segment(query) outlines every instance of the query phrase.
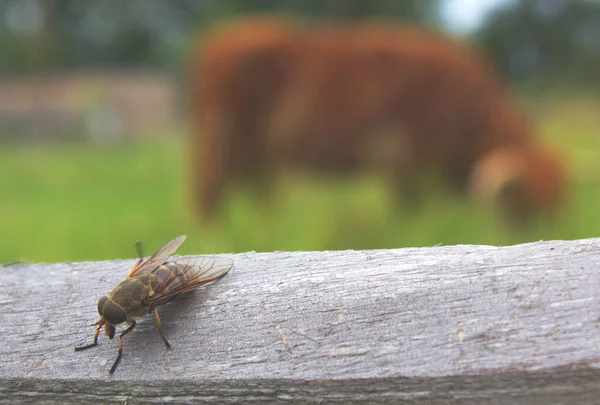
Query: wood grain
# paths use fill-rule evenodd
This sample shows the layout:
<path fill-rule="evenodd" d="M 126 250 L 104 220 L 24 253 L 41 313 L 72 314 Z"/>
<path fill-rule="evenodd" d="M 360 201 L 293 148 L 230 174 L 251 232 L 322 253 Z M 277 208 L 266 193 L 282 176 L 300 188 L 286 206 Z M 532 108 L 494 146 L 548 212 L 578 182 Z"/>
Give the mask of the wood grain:
<path fill-rule="evenodd" d="M 549 241 L 507 247 L 459 246 L 362 251 L 249 253 L 232 255 L 235 265 L 227 276 L 160 308 L 165 335 L 174 348 L 166 355 L 152 315 L 140 318 L 135 331 L 126 337 L 122 362 L 112 378 L 106 373 L 117 355 L 118 340 L 101 335 L 98 348 L 74 353 L 74 346 L 92 342 L 97 300 L 123 279 L 134 260 L 53 264 L 34 264 L 0 267 L 0 403 L 142 403 L 235 402 L 337 403 L 590 404 L 600 398 L 600 238 L 572 241 Z"/>

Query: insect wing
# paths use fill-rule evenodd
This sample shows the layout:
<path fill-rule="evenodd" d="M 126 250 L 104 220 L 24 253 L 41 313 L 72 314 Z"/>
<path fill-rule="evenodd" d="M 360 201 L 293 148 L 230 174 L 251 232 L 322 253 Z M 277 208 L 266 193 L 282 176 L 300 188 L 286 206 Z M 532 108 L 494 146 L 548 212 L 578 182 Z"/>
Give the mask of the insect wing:
<path fill-rule="evenodd" d="M 161 265 L 165 263 L 170 256 L 174 254 L 177 250 L 185 241 L 187 237 L 186 235 L 182 235 L 167 243 L 162 247 L 152 256 L 135 269 L 136 270 L 127 276 L 134 277 L 146 273 L 150 273 L 155 270 Z"/>
<path fill-rule="evenodd" d="M 158 306 L 181 294 L 195 290 L 202 285 L 215 280 L 225 275 L 233 266 L 233 260 L 221 257 L 195 257 L 161 265 L 152 272 L 153 278 L 155 285 L 153 285 L 154 294 L 146 299 L 147 304 L 153 306 Z"/>

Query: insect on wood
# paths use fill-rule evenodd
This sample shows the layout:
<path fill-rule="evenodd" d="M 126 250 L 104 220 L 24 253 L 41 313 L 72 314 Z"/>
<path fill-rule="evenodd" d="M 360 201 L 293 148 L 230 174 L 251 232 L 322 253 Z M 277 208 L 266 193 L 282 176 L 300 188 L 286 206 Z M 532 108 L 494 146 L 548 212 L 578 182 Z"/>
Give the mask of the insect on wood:
<path fill-rule="evenodd" d="M 99 321 L 95 323 L 96 327 L 93 343 L 85 346 L 75 347 L 75 351 L 80 351 L 97 346 L 99 331 L 104 326 L 106 335 L 111 339 L 115 336 L 115 326 L 126 322 L 129 326 L 119 335 L 119 344 L 118 355 L 109 372 L 113 374 L 121 360 L 123 348 L 123 338 L 135 328 L 136 322 L 134 318 L 154 312 L 159 334 L 169 351 L 172 347 L 164 336 L 160 318 L 156 307 L 165 303 L 179 295 L 195 290 L 202 285 L 220 278 L 226 274 L 233 266 L 233 262 L 228 259 L 212 257 L 198 257 L 175 261 L 167 261 L 186 240 L 186 235 L 182 235 L 169 242 L 159 249 L 154 255 L 144 262 L 140 242 L 135 242 L 139 258 L 124 280 L 113 289 L 108 296 L 101 297 L 98 302 Z"/>

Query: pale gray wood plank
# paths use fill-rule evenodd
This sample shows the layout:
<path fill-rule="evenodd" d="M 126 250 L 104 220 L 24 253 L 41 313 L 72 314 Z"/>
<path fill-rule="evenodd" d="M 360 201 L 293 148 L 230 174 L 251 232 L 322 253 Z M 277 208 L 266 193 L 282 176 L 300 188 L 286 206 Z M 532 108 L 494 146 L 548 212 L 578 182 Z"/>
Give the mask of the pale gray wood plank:
<path fill-rule="evenodd" d="M 112 378 L 107 373 L 117 354 L 118 340 L 101 335 L 99 347 L 76 353 L 72 347 L 91 342 L 98 298 L 108 293 L 124 277 L 134 260 L 0 267 L 0 403 L 46 402 L 51 403 L 183 403 L 194 401 L 255 402 L 266 401 L 364 403 L 402 402 L 455 403 L 592 403 L 600 399 L 600 238 L 571 241 L 552 241 L 505 247 L 461 246 L 364 251 L 251 253 L 231 255 L 236 267 L 222 279 L 160 308 L 164 331 L 174 349 L 166 356 L 152 316 L 140 318 L 136 330 L 126 338 L 123 360 Z"/>

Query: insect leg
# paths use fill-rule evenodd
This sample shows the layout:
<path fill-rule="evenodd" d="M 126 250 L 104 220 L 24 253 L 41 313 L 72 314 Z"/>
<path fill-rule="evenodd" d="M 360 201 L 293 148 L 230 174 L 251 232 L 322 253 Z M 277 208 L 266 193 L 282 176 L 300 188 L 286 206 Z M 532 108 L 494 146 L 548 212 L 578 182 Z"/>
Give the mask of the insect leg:
<path fill-rule="evenodd" d="M 131 332 L 134 328 L 136 324 L 135 320 L 132 320 L 132 322 L 130 326 L 124 331 L 120 334 L 119 341 L 119 346 L 118 355 L 109 372 L 109 374 L 113 374 L 121 360 L 123 348 L 123 340 L 124 336 Z"/>
<path fill-rule="evenodd" d="M 163 334 L 161 321 L 157 310 L 156 308 L 152 308 L 154 309 L 155 316 L 159 334 L 161 337 L 167 348 L 167 350 L 171 350 L 171 346 L 164 336 Z"/>
<path fill-rule="evenodd" d="M 139 240 L 135 242 L 136 250 L 139 259 L 143 259 L 142 246 L 141 240 L 140 242 Z"/>
<path fill-rule="evenodd" d="M 99 331 L 104 324 L 103 320 L 96 323 L 97 327 L 94 335 L 94 339 L 93 343 L 85 346 L 77 347 L 74 348 L 75 351 L 81 351 L 96 346 L 98 341 Z"/>
<path fill-rule="evenodd" d="M 136 251 L 138 255 L 138 259 L 136 263 L 130 271 L 129 270 L 128 276 L 131 276 L 139 266 L 142 263 L 143 259 L 142 246 L 141 241 L 137 240 L 139 241 L 135 241 Z"/>

